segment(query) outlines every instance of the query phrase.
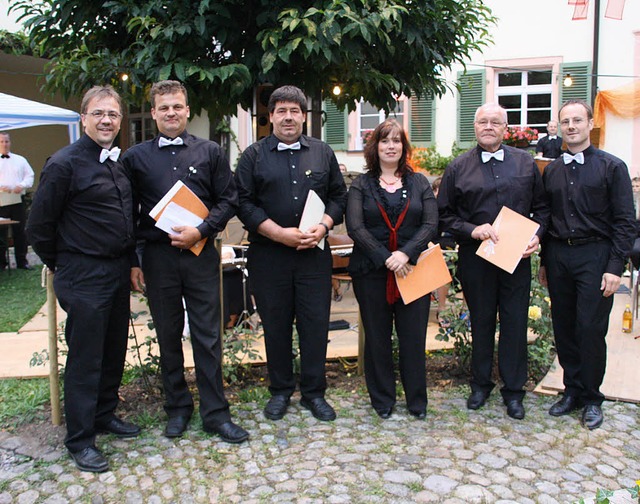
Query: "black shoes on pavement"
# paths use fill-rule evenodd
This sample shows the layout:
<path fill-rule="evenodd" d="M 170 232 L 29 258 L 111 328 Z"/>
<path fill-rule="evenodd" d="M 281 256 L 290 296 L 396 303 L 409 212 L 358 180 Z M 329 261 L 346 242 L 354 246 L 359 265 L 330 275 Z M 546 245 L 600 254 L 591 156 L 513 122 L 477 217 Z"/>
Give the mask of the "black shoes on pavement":
<path fill-rule="evenodd" d="M 602 425 L 603 421 L 603 414 L 600 406 L 590 404 L 592 405 L 586 405 L 583 410 L 581 420 L 582 425 L 590 430 L 593 430 L 598 428 Z"/>
<path fill-rule="evenodd" d="M 552 416 L 561 416 L 566 415 L 575 410 L 580 408 L 581 404 L 579 398 L 571 395 L 564 395 L 561 399 L 552 405 L 548 413 Z"/>
<path fill-rule="evenodd" d="M 287 408 L 290 402 L 290 398 L 285 395 L 273 395 L 269 400 L 267 404 L 264 409 L 264 415 L 267 419 L 274 420 L 279 420 L 283 418 L 287 411 Z"/>
<path fill-rule="evenodd" d="M 164 432 L 164 436 L 168 438 L 174 438 L 181 437 L 187 428 L 190 418 L 191 417 L 182 415 L 183 416 L 178 416 L 170 417 L 165 428 Z"/>
<path fill-rule="evenodd" d="M 488 398 L 489 394 L 485 392 L 480 390 L 476 390 L 471 393 L 467 400 L 467 408 L 472 410 L 476 410 L 483 406 Z"/>
<path fill-rule="evenodd" d="M 519 420 L 524 419 L 525 415 L 525 411 L 522 400 L 518 399 L 513 399 L 509 400 L 505 400 L 505 404 L 507 409 L 507 413 L 509 417 Z"/>
<path fill-rule="evenodd" d="M 96 432 L 101 433 L 107 433 L 112 434 L 120 438 L 132 438 L 138 436 L 141 432 L 141 428 L 133 423 L 127 422 L 115 416 L 113 418 L 104 423 L 96 424 Z"/>
<path fill-rule="evenodd" d="M 336 419 L 336 414 L 334 410 L 323 397 L 320 397 L 309 399 L 302 397 L 300 401 L 301 406 L 309 410 L 316 419 L 323 421 L 332 421 Z"/>
<path fill-rule="evenodd" d="M 101 452 L 94 446 L 89 446 L 77 452 L 69 452 L 70 455 L 78 469 L 82 471 L 98 473 L 105 472 L 109 469 L 109 463 Z"/>
<path fill-rule="evenodd" d="M 203 428 L 206 432 L 219 435 L 222 440 L 229 443 L 241 443 L 249 438 L 249 434 L 246 430 L 229 420 L 228 421 L 216 426 L 210 426 L 204 425 Z"/>

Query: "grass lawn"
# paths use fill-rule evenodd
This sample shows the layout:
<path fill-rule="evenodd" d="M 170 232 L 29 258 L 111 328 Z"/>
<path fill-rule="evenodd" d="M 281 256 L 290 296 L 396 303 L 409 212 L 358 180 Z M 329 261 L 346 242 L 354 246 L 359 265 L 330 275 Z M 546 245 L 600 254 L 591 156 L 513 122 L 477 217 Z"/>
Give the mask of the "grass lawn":
<path fill-rule="evenodd" d="M 9 271 L 0 271 L 0 332 L 14 332 L 18 330 L 33 317 L 46 301 L 46 289 L 41 286 L 41 266 L 36 266 L 31 270 L 13 269 Z"/>

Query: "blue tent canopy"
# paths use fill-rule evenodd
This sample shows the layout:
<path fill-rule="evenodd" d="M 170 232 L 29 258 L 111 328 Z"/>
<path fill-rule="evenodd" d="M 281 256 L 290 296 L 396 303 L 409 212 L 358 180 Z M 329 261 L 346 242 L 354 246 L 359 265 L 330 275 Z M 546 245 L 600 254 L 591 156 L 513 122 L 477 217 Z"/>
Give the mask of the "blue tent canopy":
<path fill-rule="evenodd" d="M 0 131 L 45 125 L 67 125 L 69 133 L 70 144 L 79 138 L 80 134 L 79 121 L 80 123 L 80 115 L 75 112 L 61 108 L 6 94 L 0 92 Z"/>

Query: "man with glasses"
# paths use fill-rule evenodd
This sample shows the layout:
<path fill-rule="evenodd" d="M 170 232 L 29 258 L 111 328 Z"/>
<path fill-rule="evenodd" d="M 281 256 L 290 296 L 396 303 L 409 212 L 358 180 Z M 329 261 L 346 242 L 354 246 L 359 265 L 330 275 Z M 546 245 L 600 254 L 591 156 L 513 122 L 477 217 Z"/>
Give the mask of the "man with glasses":
<path fill-rule="evenodd" d="M 34 197 L 27 226 L 27 233 L 34 250 L 51 271 L 55 271 L 54 288 L 61 306 L 67 313 L 65 336 L 68 348 L 64 379 L 64 401 L 67 432 L 65 444 L 78 468 L 84 471 L 103 472 L 109 469 L 108 461 L 95 445 L 96 433 L 105 432 L 124 438 L 138 436 L 141 428 L 118 418 L 115 414 L 127 347 L 130 306 L 130 256 L 135 245 L 132 212 L 132 194 L 130 182 L 119 159 L 120 148 L 112 146 L 121 126 L 122 106 L 119 96 L 111 86 L 95 86 L 84 95 L 81 106 L 81 117 L 85 133 L 77 142 L 62 149 L 49 158 L 43 169 L 39 185 Z"/>
<path fill-rule="evenodd" d="M 500 331 L 498 350 L 499 373 L 503 383 L 501 392 L 509 417 L 522 420 L 525 415 L 523 403 L 525 385 L 527 378 L 527 325 L 531 278 L 530 255 L 536 250 L 547 223 L 549 212 L 539 171 L 531 155 L 525 151 L 501 144 L 508 124 L 506 110 L 496 104 L 488 103 L 476 110 L 474 126 L 478 146 L 454 159 L 445 171 L 438 195 L 441 228 L 452 233 L 459 245 L 458 274 L 469 310 L 472 331 L 471 392 L 466 404 L 469 409 L 476 410 L 484 405 L 495 385 L 491 377 L 496 331 L 496 317 L 499 313 Z M 501 236 L 492 224 L 503 206 L 532 219 L 540 224 L 540 228 L 530 242 L 514 272 L 510 274 L 475 254 L 481 241 L 490 238 L 495 242 L 501 239 L 508 240 L 509 236 Z"/>
<path fill-rule="evenodd" d="M 591 145 L 590 134 L 593 127 L 593 113 L 590 105 L 581 100 L 569 100 L 559 110 L 560 125 L 567 147 L 567 152 L 546 167 L 543 179 L 552 210 L 548 231 L 543 244 L 543 268 L 539 271 L 542 284 L 548 282 L 556 347 L 560 364 L 563 368 L 564 396 L 548 410 L 551 416 L 562 416 L 582 407 L 581 423 L 592 431 L 603 424 L 602 404 L 604 397 L 600 390 L 606 367 L 606 335 L 615 293 L 620 285 L 622 272 L 636 236 L 636 229 L 631 182 L 628 169 L 623 161 Z"/>
<path fill-rule="evenodd" d="M 223 230 L 237 209 L 238 197 L 232 173 L 223 151 L 217 143 L 192 136 L 186 129 L 190 113 L 186 89 L 179 81 L 159 81 L 150 90 L 151 113 L 160 134 L 156 138 L 132 147 L 123 157 L 123 162 L 131 174 L 135 197 L 140 206 L 136 237 L 143 245 L 141 267 L 132 268 L 132 284 L 135 289 L 142 290 L 146 281 L 146 290 L 160 348 L 161 369 L 168 421 L 164 433 L 165 437 L 174 438 L 182 436 L 187 427 L 194 409 L 194 402 L 185 378 L 182 338 L 184 323 L 183 299 L 186 304 L 200 401 L 200 414 L 204 431 L 217 434 L 228 443 L 240 443 L 249 438 L 248 432 L 231 421 L 229 405 L 225 398 L 222 379 L 222 344 L 220 331 L 219 266 L 220 258 L 214 244 L 215 235 Z M 181 181 L 209 208 L 209 213 L 198 226 L 184 225 L 172 227 L 173 233 L 167 233 L 156 226 L 149 213 L 177 181 Z M 197 254 L 189 250 L 204 238 L 209 238 Z"/>

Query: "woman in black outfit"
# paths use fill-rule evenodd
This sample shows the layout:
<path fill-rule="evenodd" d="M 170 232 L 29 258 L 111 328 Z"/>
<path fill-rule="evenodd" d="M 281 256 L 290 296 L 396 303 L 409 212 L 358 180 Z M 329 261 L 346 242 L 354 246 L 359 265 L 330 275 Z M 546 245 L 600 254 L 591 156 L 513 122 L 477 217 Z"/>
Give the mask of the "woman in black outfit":
<path fill-rule="evenodd" d="M 419 419 L 425 418 L 427 403 L 425 353 L 426 333 L 430 304 L 430 295 L 424 296 L 406 306 L 400 297 L 395 280 L 395 274 L 406 276 L 422 252 L 436 235 L 438 219 L 437 206 L 431 187 L 426 177 L 413 171 L 406 163 L 410 153 L 410 145 L 403 129 L 395 120 L 386 120 L 374 130 L 364 149 L 366 172 L 354 180 L 349 191 L 346 218 L 348 234 L 354 241 L 354 248 L 348 268 L 353 280 L 354 291 L 359 305 L 365 333 L 365 377 L 372 405 L 381 418 L 391 417 L 396 400 L 395 378 L 392 351 L 392 329 L 394 321 L 399 344 L 399 367 L 409 412 Z"/>

